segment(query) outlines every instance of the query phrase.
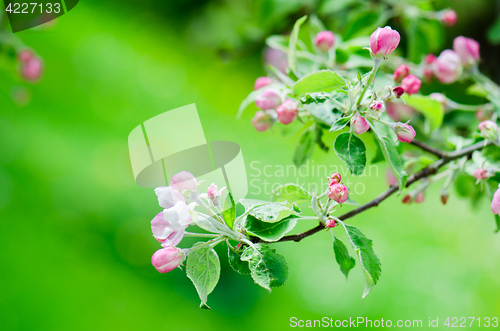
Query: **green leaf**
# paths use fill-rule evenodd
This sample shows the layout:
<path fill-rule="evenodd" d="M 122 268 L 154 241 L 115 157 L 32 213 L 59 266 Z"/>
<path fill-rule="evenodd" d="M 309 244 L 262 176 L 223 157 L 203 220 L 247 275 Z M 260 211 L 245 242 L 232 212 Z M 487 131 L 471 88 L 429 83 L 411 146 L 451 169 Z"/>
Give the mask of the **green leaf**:
<path fill-rule="evenodd" d="M 245 228 L 248 233 L 254 236 L 258 237 L 263 240 L 271 242 L 277 241 L 283 237 L 294 228 L 297 222 L 297 215 L 291 215 L 277 222 L 270 223 L 268 222 L 264 222 L 258 219 L 251 215 L 247 215 L 245 223 Z"/>
<path fill-rule="evenodd" d="M 332 126 L 329 131 L 332 132 L 340 130 L 344 128 L 349 122 L 351 118 L 350 116 L 348 117 L 343 117 L 338 119 Z"/>
<path fill-rule="evenodd" d="M 242 251 L 241 253 L 239 252 L 228 243 L 228 260 L 231 267 L 237 272 L 241 274 L 246 275 L 250 274 L 250 272 L 249 265 L 247 261 L 242 261 L 241 259 Z"/>
<path fill-rule="evenodd" d="M 305 163 L 312 155 L 315 145 L 315 134 L 311 127 L 302 132 L 295 149 L 293 158 L 295 166 L 299 167 Z"/>
<path fill-rule="evenodd" d="M 335 258 L 340 267 L 341 272 L 347 277 L 350 270 L 352 270 L 355 266 L 355 259 L 350 256 L 344 242 L 334 236 L 333 237 L 333 247 L 335 255 Z"/>
<path fill-rule="evenodd" d="M 350 239 L 352 245 L 358 256 L 365 275 L 365 289 L 362 297 L 364 298 L 370 292 L 374 285 L 376 285 L 380 277 L 381 271 L 381 264 L 378 258 L 375 254 L 372 248 L 373 244 L 371 240 L 365 237 L 360 230 L 353 226 L 340 222 L 341 223 Z"/>
<path fill-rule="evenodd" d="M 306 109 L 312 116 L 317 124 L 326 129 L 329 129 L 342 114 L 339 112 L 333 112 L 336 110 L 330 101 L 325 103 L 321 104 L 312 103 L 304 106 Z"/>
<path fill-rule="evenodd" d="M 250 211 L 250 215 L 251 215 L 260 220 L 264 222 L 272 223 L 277 222 L 295 213 L 294 209 L 286 206 L 286 205 L 279 203 L 271 202 L 264 205 L 255 208 Z"/>
<path fill-rule="evenodd" d="M 188 255 L 186 265 L 187 275 L 192 281 L 195 286 L 203 305 L 206 305 L 208 294 L 211 293 L 217 284 L 220 276 L 220 262 L 216 253 L 210 245 L 205 245 L 199 248 L 193 247 L 194 249 Z"/>
<path fill-rule="evenodd" d="M 295 71 L 297 69 L 296 60 L 297 62 L 296 54 L 296 50 L 298 38 L 300 27 L 305 21 L 307 19 L 307 15 L 305 15 L 297 20 L 295 23 L 290 36 L 288 51 L 288 63 L 290 68 Z"/>
<path fill-rule="evenodd" d="M 366 164 L 366 148 L 362 140 L 357 137 L 353 134 L 348 132 L 338 135 L 334 144 L 334 148 L 335 152 L 340 159 L 346 164 L 352 174 L 358 176 L 362 174 L 365 168 Z"/>
<path fill-rule="evenodd" d="M 480 84 L 476 83 L 467 87 L 466 92 L 467 94 L 485 98 L 488 96 L 489 92 Z"/>
<path fill-rule="evenodd" d="M 266 201 L 254 199 L 240 199 L 240 203 L 245 207 L 245 211 L 248 211 L 258 206 L 263 205 L 269 203 L 269 201 Z"/>
<path fill-rule="evenodd" d="M 340 75 L 333 71 L 329 70 L 320 70 L 304 77 L 300 79 L 294 84 L 293 89 L 293 93 L 298 96 L 302 96 L 307 93 L 320 92 L 331 92 L 339 89 L 346 84 L 345 79 Z"/>
<path fill-rule="evenodd" d="M 228 193 L 224 203 L 223 208 L 222 216 L 225 223 L 226 223 L 231 229 L 234 223 L 236 210 L 234 200 L 231 193 Z"/>
<path fill-rule="evenodd" d="M 300 186 L 292 183 L 288 183 L 279 187 L 275 189 L 272 193 L 271 199 L 274 201 L 283 201 L 294 202 L 299 203 L 312 200 L 310 193 Z"/>
<path fill-rule="evenodd" d="M 493 44 L 499 44 L 500 42 L 500 16 L 498 16 L 494 24 L 488 29 L 487 34 L 489 41 Z"/>
<path fill-rule="evenodd" d="M 241 257 L 242 261 L 248 261 L 251 275 L 255 282 L 257 284 L 270 291 L 272 287 L 278 287 L 284 284 L 288 275 L 288 267 L 285 258 L 267 245 L 256 244 L 256 245 L 247 247 L 244 251 Z"/>
<path fill-rule="evenodd" d="M 437 101 L 432 99 L 428 96 L 418 95 L 408 95 L 404 97 L 404 99 L 407 105 L 415 109 L 421 113 L 426 117 L 429 122 L 431 130 L 434 130 L 440 127 L 443 121 L 444 115 L 444 111 L 441 103 Z"/>
<path fill-rule="evenodd" d="M 399 188 L 398 194 L 404 189 L 407 181 L 408 175 L 404 169 L 404 166 L 400 156 L 390 139 L 384 136 L 379 136 L 375 130 L 372 124 L 370 124 L 374 133 L 375 138 L 378 142 L 383 155 L 386 161 L 389 165 L 398 182 Z"/>
<path fill-rule="evenodd" d="M 313 103 L 318 104 L 324 103 L 324 102 L 328 101 L 335 100 L 331 95 L 323 92 L 319 92 L 315 93 L 308 93 L 304 96 L 300 98 L 300 101 L 305 105 Z"/>

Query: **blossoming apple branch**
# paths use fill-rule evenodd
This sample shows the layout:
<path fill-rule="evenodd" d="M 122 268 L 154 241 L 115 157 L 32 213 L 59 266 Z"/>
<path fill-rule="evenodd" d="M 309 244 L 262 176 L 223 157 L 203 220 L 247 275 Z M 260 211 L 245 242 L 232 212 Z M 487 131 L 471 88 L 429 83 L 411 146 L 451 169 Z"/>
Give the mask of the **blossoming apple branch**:
<path fill-rule="evenodd" d="M 258 77 L 252 92 L 243 102 L 238 115 L 252 102 L 259 108 L 251 122 L 257 131 L 264 132 L 276 125 L 288 125 L 300 119 L 303 126 L 293 157 L 295 165 L 300 166 L 311 157 L 315 145 L 326 152 L 330 150 L 322 140 L 324 132 L 337 133 L 333 148 L 337 157 L 341 159 L 353 175 L 362 176 L 366 166 L 366 148 L 362 139 L 371 133 L 377 143 L 377 154 L 372 162 L 385 161 L 389 166 L 389 188 L 374 199 L 342 215 L 335 215 L 342 204 L 355 204 L 339 173 L 330 174 L 326 187 L 309 190 L 295 184 L 286 184 L 274 190 L 270 201 L 243 199 L 239 201 L 246 210 L 240 215 L 236 215 L 236 204 L 227 188 L 218 188 L 214 182 L 205 192 L 200 192 L 200 184 L 192 173 L 184 171 L 173 176 L 169 185 L 154 189 L 163 210 L 151 221 L 152 234 L 162 247 L 152 255 L 152 264 L 160 272 L 165 273 L 180 267 L 185 260 L 187 276 L 192 280 L 201 300 L 201 308 L 209 309 L 206 300 L 220 279 L 220 260 L 213 247 L 222 243 L 227 244 L 229 265 L 238 273 L 251 276 L 255 283 L 268 290 L 284 284 L 289 273 L 285 258 L 267 245 L 274 243 L 301 240 L 323 230 L 329 231 L 333 240 L 333 252 L 341 272 L 347 277 L 356 264 L 347 247 L 335 234 L 339 231 L 345 231 L 365 278 L 364 298 L 378 282 L 381 274 L 381 264 L 373 249 L 373 243 L 358 229 L 344 221 L 380 204 L 394 193 L 400 193 L 415 183 L 419 184 L 402 198 L 403 203 L 424 203 L 427 188 L 444 178 L 440 200 L 446 204 L 449 189 L 462 173 L 476 179 L 481 188 L 492 196 L 491 209 L 500 227 L 500 192 L 496 175 L 500 170 L 498 151 L 499 135 L 497 120 L 500 110 L 499 87 L 478 71 L 479 43 L 461 36 L 455 39 L 454 50 L 445 50 L 437 57 L 430 54 L 418 65 L 399 59 L 400 63 L 392 74 L 394 84 L 376 86 L 377 72 L 390 66 L 400 39 L 399 33 L 389 27 L 379 28 L 371 34 L 368 48 L 372 61 L 372 69 L 362 76 L 357 70 L 348 70 L 336 60 L 336 48 L 343 48 L 333 32 L 322 29 L 318 18 L 311 27 L 316 33 L 312 43 L 314 54 L 308 52 L 303 45 L 297 50 L 299 30 L 306 20 L 305 16 L 296 22 L 286 47 L 274 38 L 271 44 L 288 54 L 288 68 L 286 73 L 270 65 L 271 77 Z M 489 102 L 480 106 L 457 104 L 438 92 L 425 97 L 419 93 L 421 86 L 434 78 L 446 85 L 461 79 L 470 79 L 476 82 L 475 93 L 481 93 Z M 480 122 L 466 136 L 453 133 L 457 128 L 443 121 L 444 113 L 460 110 L 475 111 Z M 442 149 L 428 145 L 430 132 L 438 133 L 441 126 L 447 126 L 449 132 L 441 138 L 447 142 Z M 317 226 L 300 234 L 289 234 L 298 222 L 305 219 L 319 221 Z M 179 248 L 180 241 L 186 236 L 204 239 L 189 248 Z M 314 216 L 304 215 L 300 206 L 309 203 Z M 187 227 L 194 225 L 205 231 L 187 232 Z M 446 20 L 454 19 L 447 13 Z"/>

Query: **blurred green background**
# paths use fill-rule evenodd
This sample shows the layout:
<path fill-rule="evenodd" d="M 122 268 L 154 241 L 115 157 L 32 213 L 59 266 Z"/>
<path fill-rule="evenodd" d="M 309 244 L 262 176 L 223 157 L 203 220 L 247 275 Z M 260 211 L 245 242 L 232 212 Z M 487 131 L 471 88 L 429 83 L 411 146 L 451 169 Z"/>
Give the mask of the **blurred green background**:
<path fill-rule="evenodd" d="M 230 140 L 241 145 L 250 180 L 257 178 L 250 162 L 259 161 L 261 165 L 291 165 L 296 136 L 281 136 L 278 131 L 258 134 L 250 124 L 255 108 L 248 109 L 241 120 L 234 119 L 238 105 L 252 88 L 255 78 L 265 73 L 260 56 L 266 35 L 288 31 L 296 18 L 315 9 L 317 1 L 161 1 L 83 1 L 49 29 L 32 29 L 16 34 L 45 60 L 46 69 L 42 82 L 28 87 L 32 100 L 23 107 L 12 100 L 13 87 L 24 84 L 16 77 L 4 71 L 0 83 L 0 310 L 0 330 L 289 330 L 289 318 L 312 319 L 328 316 L 337 319 L 362 316 L 374 319 L 421 319 L 426 326 L 429 317 L 491 317 L 500 315 L 500 241 L 486 199 L 473 208 L 453 192 L 446 207 L 439 202 L 439 186 L 429 190 L 425 204 L 405 206 L 397 196 L 349 221 L 374 241 L 374 248 L 382 262 L 383 273 L 380 282 L 366 299 L 361 299 L 364 278 L 358 265 L 346 281 L 334 259 L 330 234 L 322 232 L 299 243 L 285 243 L 273 245 L 287 258 L 290 270 L 288 282 L 270 294 L 246 276 L 239 275 L 228 266 L 225 246 L 217 247 L 223 267 L 220 282 L 208 299 L 213 311 L 200 311 L 197 293 L 183 270 L 160 274 L 150 265 L 150 257 L 159 246 L 152 236 L 149 222 L 160 209 L 153 191 L 135 185 L 128 155 L 127 136 L 134 127 L 157 114 L 195 102 L 208 140 Z M 498 79 L 498 47 L 487 41 L 485 29 L 493 25 L 497 1 L 436 1 L 436 8 L 452 7 L 459 13 L 459 25 L 442 31 L 442 47 L 450 47 L 455 36 L 461 34 L 481 40 L 484 70 Z M 366 192 L 352 197 L 363 204 L 386 188 L 384 163 L 368 177 L 348 178 L 354 183 L 364 183 Z M 335 155 L 314 151 L 313 164 L 342 165 Z M 266 178 L 272 183 L 294 181 L 293 177 Z M 304 222 L 296 230 L 304 230 L 316 224 Z M 247 197 L 266 198 L 263 194 L 251 194 Z M 337 18 L 329 16 L 334 27 Z M 322 180 L 317 175 L 311 181 Z"/>

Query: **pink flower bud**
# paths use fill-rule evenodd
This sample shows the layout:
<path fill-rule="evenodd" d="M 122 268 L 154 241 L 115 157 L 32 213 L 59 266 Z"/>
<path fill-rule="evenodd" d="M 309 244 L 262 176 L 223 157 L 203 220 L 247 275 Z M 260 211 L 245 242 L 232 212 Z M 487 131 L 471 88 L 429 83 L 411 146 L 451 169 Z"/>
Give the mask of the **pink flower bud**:
<path fill-rule="evenodd" d="M 486 170 L 482 168 L 478 168 L 474 171 L 473 175 L 476 179 L 481 180 L 489 178 L 487 170 Z"/>
<path fill-rule="evenodd" d="M 288 59 L 287 54 L 280 50 L 279 50 L 269 47 L 265 49 L 264 54 L 264 61 L 269 64 L 277 68 L 286 75 L 286 69 L 288 66 Z"/>
<path fill-rule="evenodd" d="M 402 86 L 405 92 L 410 95 L 418 92 L 421 86 L 421 80 L 412 74 L 403 79 L 401 83 Z"/>
<path fill-rule="evenodd" d="M 214 184 L 216 183 L 212 183 L 208 188 L 207 190 L 207 194 L 210 199 L 213 200 L 215 199 L 218 193 L 218 189 L 217 185 Z"/>
<path fill-rule="evenodd" d="M 257 90 L 265 86 L 270 85 L 273 83 L 273 79 L 269 77 L 265 76 L 263 76 L 257 78 L 254 85 L 254 90 Z"/>
<path fill-rule="evenodd" d="M 394 51 L 397 47 L 400 41 L 400 36 L 398 32 L 392 29 L 388 26 L 382 28 L 379 27 L 370 37 L 370 47 L 371 51 L 374 56 L 385 57 Z"/>
<path fill-rule="evenodd" d="M 281 102 L 281 98 L 278 90 L 269 88 L 265 90 L 260 94 L 256 97 L 255 102 L 256 106 L 261 109 L 264 110 L 268 110 L 275 109 L 279 106 Z"/>
<path fill-rule="evenodd" d="M 316 36 L 314 40 L 314 43 L 318 49 L 324 52 L 327 52 L 334 45 L 335 41 L 335 35 L 333 32 L 329 31 L 320 31 Z"/>
<path fill-rule="evenodd" d="M 23 62 L 21 66 L 21 75 L 25 80 L 34 82 L 40 79 L 42 75 L 43 69 L 43 64 L 42 59 L 36 56 L 32 56 L 32 57 Z"/>
<path fill-rule="evenodd" d="M 454 39 L 453 46 L 454 51 L 457 53 L 464 66 L 468 66 L 473 65 L 477 63 L 480 57 L 480 46 L 478 42 L 470 38 L 462 37 L 464 36 L 459 36 Z"/>
<path fill-rule="evenodd" d="M 425 199 L 425 196 L 423 192 L 421 191 L 419 192 L 418 192 L 416 196 L 414 201 L 417 203 L 423 203 Z"/>
<path fill-rule="evenodd" d="M 441 103 L 442 106 L 445 111 L 448 110 L 448 100 L 445 95 L 444 95 L 441 93 L 432 93 L 428 96 L 432 99 L 437 101 Z"/>
<path fill-rule="evenodd" d="M 402 200 L 402 203 L 405 204 L 411 204 L 412 202 L 412 197 L 409 195 L 405 195 Z"/>
<path fill-rule="evenodd" d="M 414 116 L 415 112 L 413 108 L 406 105 L 402 103 L 396 102 L 387 102 L 386 105 L 386 109 L 387 115 L 388 115 L 395 121 L 406 121 L 410 119 Z"/>
<path fill-rule="evenodd" d="M 334 219 L 328 219 L 326 222 L 326 227 L 329 228 L 334 228 L 336 225 L 336 223 Z"/>
<path fill-rule="evenodd" d="M 276 112 L 277 112 L 278 119 L 281 123 L 286 125 L 292 122 L 297 118 L 298 112 L 297 103 L 290 99 L 288 100 L 287 100 L 277 108 Z"/>
<path fill-rule="evenodd" d="M 481 122 L 484 121 L 485 121 L 490 119 L 492 115 L 492 111 L 482 109 L 478 109 L 475 114 L 476 119 Z"/>
<path fill-rule="evenodd" d="M 462 72 L 462 66 L 461 61 L 459 55 L 455 51 L 451 50 L 444 50 L 434 62 L 433 62 L 432 66 L 434 74 L 441 83 L 450 84 L 456 81 L 460 76 Z"/>
<path fill-rule="evenodd" d="M 24 49 L 20 51 L 19 51 L 17 55 L 18 55 L 18 59 L 22 62 L 26 62 L 30 60 L 34 55 L 32 50 L 30 49 Z"/>
<path fill-rule="evenodd" d="M 407 143 L 411 142 L 414 138 L 416 134 L 412 126 L 408 124 L 399 122 L 399 123 L 394 124 L 393 129 L 394 131 L 397 135 L 399 141 L 402 142 L 407 142 Z"/>
<path fill-rule="evenodd" d="M 486 121 L 481 122 L 478 127 L 482 134 L 484 138 L 489 140 L 494 141 L 498 138 L 498 125 L 494 122 L 490 120 L 486 120 Z"/>
<path fill-rule="evenodd" d="M 497 214 L 500 215 L 500 189 L 497 189 L 495 193 L 494 194 L 491 204 L 491 209 L 493 213 L 493 214 Z"/>
<path fill-rule="evenodd" d="M 329 182 L 329 186 L 331 186 L 337 184 L 341 182 L 341 175 L 338 173 L 333 173 L 330 177 Z"/>
<path fill-rule="evenodd" d="M 172 247 L 166 247 L 168 248 L 163 248 L 156 251 L 153 255 L 151 261 L 152 265 L 156 268 L 157 271 L 161 273 L 165 273 L 173 270 L 179 266 L 183 262 L 185 258 L 185 254 L 180 249 Z"/>
<path fill-rule="evenodd" d="M 428 54 L 425 58 L 424 63 L 425 61 L 425 64 L 429 65 L 433 63 L 437 58 L 434 54 Z"/>
<path fill-rule="evenodd" d="M 427 67 L 423 68 L 423 77 L 426 82 L 429 83 L 432 81 L 433 76 L 433 72 L 431 68 Z"/>
<path fill-rule="evenodd" d="M 263 132 L 267 130 L 272 126 L 273 122 L 271 115 L 268 112 L 264 111 L 258 111 L 255 115 L 253 119 L 251 121 L 256 130 L 260 132 Z"/>
<path fill-rule="evenodd" d="M 341 204 L 345 202 L 348 198 L 348 190 L 344 185 L 339 183 L 340 184 L 335 184 L 331 186 L 330 187 L 330 191 L 328 194 L 329 199 L 336 201 L 336 202 Z"/>
<path fill-rule="evenodd" d="M 388 185 L 393 186 L 393 185 L 397 185 L 398 183 L 397 179 L 394 174 L 390 168 L 387 168 L 386 178 L 387 180 Z"/>
<path fill-rule="evenodd" d="M 385 109 L 385 105 L 382 101 L 378 100 L 374 100 L 370 105 L 370 108 L 376 110 L 383 112 Z"/>
<path fill-rule="evenodd" d="M 178 173 L 172 177 L 170 183 L 170 187 L 171 187 L 176 190 L 181 191 L 187 190 L 196 191 L 197 187 L 197 181 L 194 175 L 191 173 L 187 171 L 183 171 Z"/>
<path fill-rule="evenodd" d="M 394 87 L 392 91 L 393 91 L 394 95 L 398 98 L 399 98 L 403 95 L 405 91 L 404 88 L 397 86 L 395 87 Z"/>
<path fill-rule="evenodd" d="M 457 22 L 458 17 L 455 11 L 451 9 L 446 9 L 439 13 L 439 18 L 442 23 L 447 26 L 454 26 Z"/>
<path fill-rule="evenodd" d="M 393 74 L 394 80 L 397 83 L 401 82 L 402 79 L 409 75 L 409 69 L 407 65 L 403 64 L 402 63 L 394 72 L 394 76 Z"/>
<path fill-rule="evenodd" d="M 366 132 L 370 127 L 366 119 L 358 115 L 355 115 L 351 120 L 351 125 L 353 126 L 355 134 L 361 134 Z"/>

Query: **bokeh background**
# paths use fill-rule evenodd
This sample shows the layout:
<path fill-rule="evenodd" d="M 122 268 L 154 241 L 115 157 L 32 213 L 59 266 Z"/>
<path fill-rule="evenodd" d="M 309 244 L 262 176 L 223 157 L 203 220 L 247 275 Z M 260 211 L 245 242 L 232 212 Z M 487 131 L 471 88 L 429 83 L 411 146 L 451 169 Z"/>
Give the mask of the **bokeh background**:
<path fill-rule="evenodd" d="M 250 277 L 237 274 L 227 265 L 225 246 L 217 247 L 223 267 L 220 282 L 208 299 L 213 311 L 201 311 L 195 288 L 182 270 L 159 275 L 150 263 L 150 257 L 159 246 L 151 234 L 149 221 L 160 211 L 154 191 L 135 185 L 128 155 L 127 136 L 134 127 L 157 114 L 195 102 L 208 140 L 227 140 L 239 143 L 242 149 L 250 179 L 284 183 L 295 180 L 294 176 L 264 178 L 249 166 L 256 161 L 263 165 L 291 165 L 296 135 L 283 136 L 277 131 L 258 134 L 249 123 L 256 108 L 249 108 L 239 121 L 235 117 L 238 105 L 252 88 L 255 78 L 265 73 L 261 60 L 265 36 L 290 30 L 295 19 L 316 9 L 335 32 L 343 32 L 352 15 L 346 5 L 363 5 L 370 11 L 371 2 L 298 0 L 220 1 L 81 1 L 79 5 L 48 28 L 27 30 L 16 34 L 25 44 L 35 49 L 45 62 L 44 80 L 34 85 L 23 83 L 14 73 L 3 70 L 0 81 L 0 330 L 288 330 L 290 318 L 315 319 L 327 316 L 337 319 L 362 316 L 374 319 L 422 319 L 425 326 L 429 318 L 459 316 L 491 317 L 500 315 L 500 241 L 486 199 L 473 206 L 453 191 L 446 207 L 439 202 L 439 187 L 432 187 L 424 204 L 406 206 L 396 196 L 349 221 L 371 238 L 383 268 L 381 280 L 369 296 L 361 300 L 364 279 L 358 264 L 346 281 L 334 259 L 331 238 L 325 231 L 298 243 L 285 243 L 273 245 L 287 258 L 290 271 L 286 285 L 270 293 L 254 284 Z M 432 1 L 434 8 L 454 8 L 460 17 L 457 27 L 438 28 L 422 53 L 450 48 L 454 37 L 461 34 L 481 41 L 484 71 L 498 82 L 500 76 L 496 35 L 491 32 L 500 9 L 500 2 L 491 0 Z M 352 197 L 361 203 L 367 202 L 387 187 L 383 163 L 369 177 L 347 178 L 366 187 L 365 193 Z M 342 165 L 336 156 L 315 150 L 313 164 Z M 30 96 L 28 103 L 12 98 L 22 86 Z M 464 102 L 464 95 L 449 89 L 448 96 Z M 296 230 L 303 230 L 316 225 L 304 221 Z M 254 192 L 248 197 L 268 198 Z M 321 180 L 320 176 L 310 176 L 312 182 Z"/>

